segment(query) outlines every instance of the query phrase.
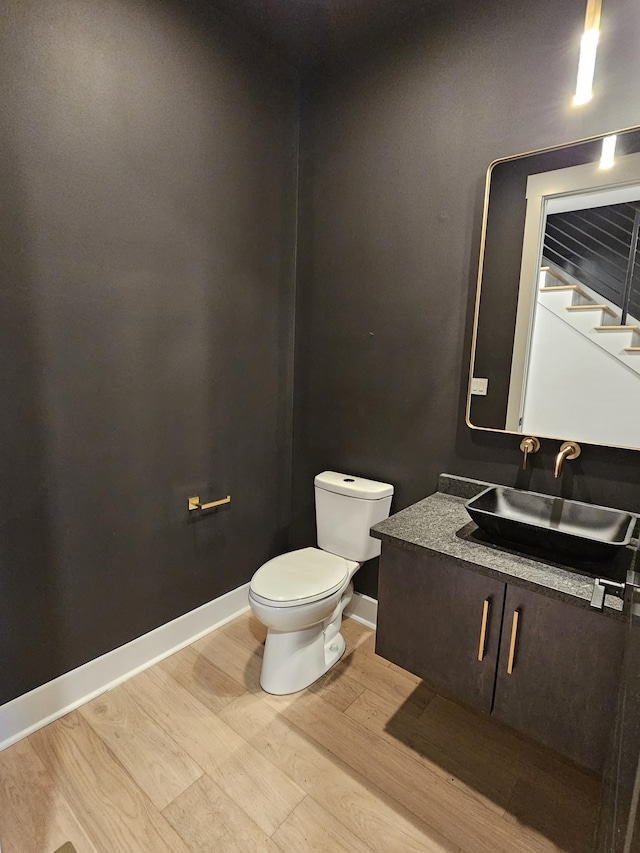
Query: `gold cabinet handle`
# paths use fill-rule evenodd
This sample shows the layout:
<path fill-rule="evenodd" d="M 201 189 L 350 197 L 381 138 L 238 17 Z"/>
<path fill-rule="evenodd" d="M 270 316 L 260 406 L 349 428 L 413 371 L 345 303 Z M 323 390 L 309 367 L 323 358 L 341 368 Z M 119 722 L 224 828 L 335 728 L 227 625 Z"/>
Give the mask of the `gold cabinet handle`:
<path fill-rule="evenodd" d="M 510 642 L 509 655 L 507 667 L 507 674 L 511 675 L 513 671 L 518 627 L 519 615 L 519 610 L 515 610 L 513 613 L 512 626 Z"/>
<path fill-rule="evenodd" d="M 490 605 L 490 599 L 488 598 L 484 600 L 483 605 L 482 617 L 479 642 L 478 655 L 478 661 L 482 661 L 485 653 L 487 627 Z"/>
<path fill-rule="evenodd" d="M 231 496 L 227 495 L 226 497 L 219 500 L 203 504 L 200 501 L 199 496 L 196 496 L 188 498 L 188 511 L 199 510 L 206 510 L 226 504 L 231 503 Z"/>

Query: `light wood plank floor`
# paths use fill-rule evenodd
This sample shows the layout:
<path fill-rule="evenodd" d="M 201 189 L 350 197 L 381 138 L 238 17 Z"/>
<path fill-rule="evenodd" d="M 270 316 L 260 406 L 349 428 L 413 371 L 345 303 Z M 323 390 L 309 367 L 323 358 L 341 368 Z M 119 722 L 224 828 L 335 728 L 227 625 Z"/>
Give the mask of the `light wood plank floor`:
<path fill-rule="evenodd" d="M 469 711 L 432 692 L 415 677 L 375 655 L 373 632 L 349 619 L 342 626 L 348 649 L 341 663 L 310 689 L 288 697 L 267 696 L 258 685 L 265 629 L 246 614 L 0 754 L 0 837 L 3 853 L 51 853 L 69 840 L 79 853 L 199 853 L 203 852 L 334 853 L 403 853 L 408 850 L 435 853 L 589 853 L 599 794 L 598 781 L 491 719 Z"/>

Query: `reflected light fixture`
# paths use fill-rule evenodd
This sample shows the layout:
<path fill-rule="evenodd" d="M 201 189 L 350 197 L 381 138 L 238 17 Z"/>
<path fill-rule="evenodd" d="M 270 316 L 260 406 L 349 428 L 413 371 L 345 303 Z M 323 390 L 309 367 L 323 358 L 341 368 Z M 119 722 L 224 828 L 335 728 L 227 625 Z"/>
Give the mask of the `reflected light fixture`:
<path fill-rule="evenodd" d="M 599 35 L 599 31 L 602 0 L 587 0 L 587 4 L 584 33 L 581 39 L 577 78 L 576 93 L 573 100 L 575 106 L 584 105 L 592 99 L 592 88 Z"/>
<path fill-rule="evenodd" d="M 615 151 L 617 139 L 617 134 L 614 134 L 603 137 L 602 142 L 602 149 L 600 163 L 600 169 L 609 169 L 614 165 L 615 159 Z"/>

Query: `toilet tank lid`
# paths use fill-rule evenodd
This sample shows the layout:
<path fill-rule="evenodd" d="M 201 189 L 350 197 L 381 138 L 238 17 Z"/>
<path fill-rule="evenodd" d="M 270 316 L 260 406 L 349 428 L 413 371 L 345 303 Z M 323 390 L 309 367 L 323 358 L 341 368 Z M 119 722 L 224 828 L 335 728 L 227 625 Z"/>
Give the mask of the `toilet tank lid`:
<path fill-rule="evenodd" d="M 394 489 L 392 485 L 333 471 L 326 471 L 317 475 L 314 480 L 315 487 L 328 491 L 365 500 L 378 500 L 393 495 Z"/>

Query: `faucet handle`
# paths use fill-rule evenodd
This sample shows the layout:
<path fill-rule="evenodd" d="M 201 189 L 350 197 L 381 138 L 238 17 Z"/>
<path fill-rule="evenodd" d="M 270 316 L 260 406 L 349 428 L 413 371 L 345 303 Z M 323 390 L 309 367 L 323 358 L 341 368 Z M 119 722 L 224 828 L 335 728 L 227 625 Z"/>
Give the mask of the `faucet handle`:
<path fill-rule="evenodd" d="M 540 443 L 538 438 L 534 436 L 530 436 L 522 439 L 520 444 L 520 448 L 523 452 L 523 462 L 522 467 L 524 471 L 527 467 L 527 463 L 528 455 L 537 452 L 540 448 Z"/>

